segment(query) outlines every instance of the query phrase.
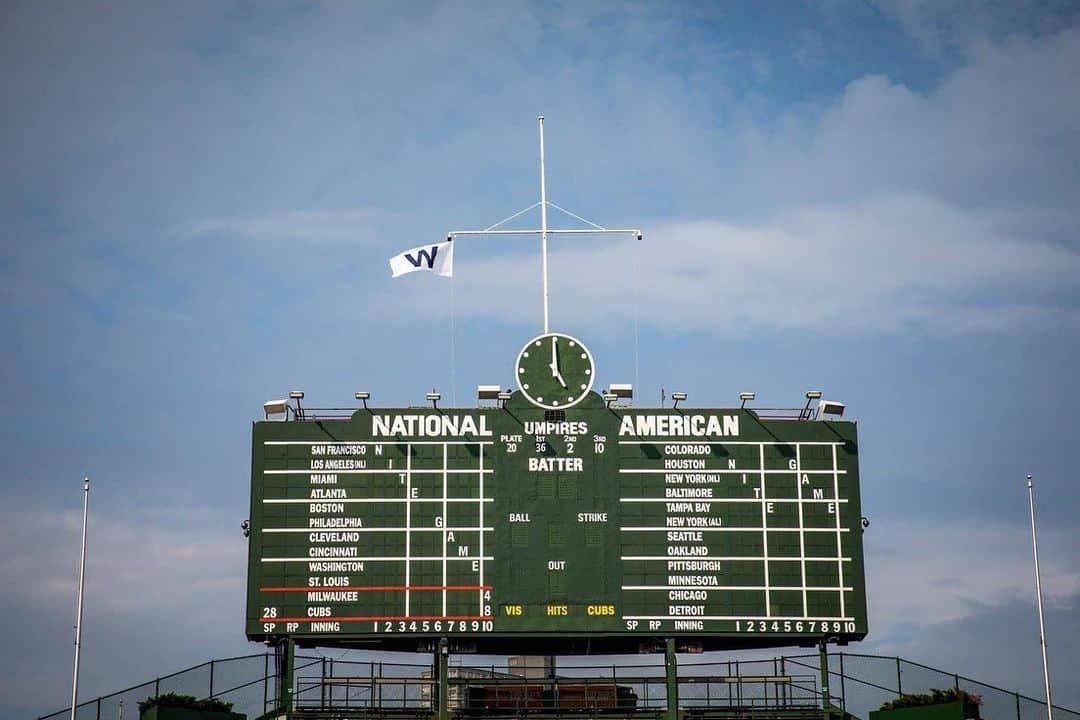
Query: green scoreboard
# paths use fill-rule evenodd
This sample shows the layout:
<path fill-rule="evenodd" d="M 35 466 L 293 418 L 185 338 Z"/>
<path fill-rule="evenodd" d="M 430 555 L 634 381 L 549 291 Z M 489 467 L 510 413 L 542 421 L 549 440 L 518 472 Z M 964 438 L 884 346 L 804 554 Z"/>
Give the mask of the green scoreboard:
<path fill-rule="evenodd" d="M 464 408 L 359 409 L 348 418 L 254 423 L 246 633 L 252 641 L 291 637 L 300 643 L 428 649 L 436 638 L 449 638 L 458 651 L 571 652 L 648 650 L 672 636 L 685 648 L 722 649 L 861 639 L 867 632 L 856 427 L 852 422 L 764 419 L 750 409 L 644 408 L 615 405 L 592 391 L 592 355 L 573 337 L 551 334 L 530 340 L 517 360 L 519 390 L 493 407 Z"/>

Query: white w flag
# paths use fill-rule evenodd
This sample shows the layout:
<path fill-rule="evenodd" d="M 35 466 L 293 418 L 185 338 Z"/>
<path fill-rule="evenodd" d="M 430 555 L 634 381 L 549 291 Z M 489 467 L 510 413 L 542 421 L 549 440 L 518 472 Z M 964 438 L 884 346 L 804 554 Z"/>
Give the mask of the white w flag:
<path fill-rule="evenodd" d="M 452 242 L 448 240 L 442 243 L 414 248 L 391 258 L 389 262 L 393 277 L 398 277 L 405 274 L 417 271 L 424 271 L 433 272 L 444 277 L 452 277 L 453 271 L 453 253 Z"/>

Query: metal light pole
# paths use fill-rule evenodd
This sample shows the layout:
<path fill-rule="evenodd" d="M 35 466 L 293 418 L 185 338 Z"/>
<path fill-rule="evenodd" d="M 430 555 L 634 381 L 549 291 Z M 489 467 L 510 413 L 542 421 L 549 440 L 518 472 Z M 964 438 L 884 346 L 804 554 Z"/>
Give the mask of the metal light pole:
<path fill-rule="evenodd" d="M 1026 476 L 1029 499 L 1035 573 L 1035 583 L 1040 633 L 1040 638 L 1048 719 L 1053 720 L 1053 711 L 1048 668 L 1047 649 L 1044 620 L 1039 562 L 1033 493 L 1033 486 L 1032 475 Z"/>
<path fill-rule="evenodd" d="M 75 720 L 78 687 L 81 644 L 81 631 L 83 608 L 83 601 L 85 574 L 86 544 L 88 505 L 88 499 L 90 488 L 90 482 L 89 477 L 84 477 L 84 502 L 81 545 L 79 580 L 78 587 L 74 651 L 74 663 L 71 706 L 70 714 L 71 720 Z"/>

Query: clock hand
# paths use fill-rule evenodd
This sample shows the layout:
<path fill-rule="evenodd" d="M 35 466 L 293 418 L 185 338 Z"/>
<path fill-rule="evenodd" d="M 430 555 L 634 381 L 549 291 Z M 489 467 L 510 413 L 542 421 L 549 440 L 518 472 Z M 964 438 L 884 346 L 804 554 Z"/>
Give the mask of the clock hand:
<path fill-rule="evenodd" d="M 552 335 L 551 351 L 552 359 L 550 365 L 554 377 L 558 372 L 557 340 L 557 337 L 553 336 Z"/>
<path fill-rule="evenodd" d="M 567 384 L 556 368 L 555 373 L 555 378 L 557 379 L 564 389 L 569 388 Z"/>

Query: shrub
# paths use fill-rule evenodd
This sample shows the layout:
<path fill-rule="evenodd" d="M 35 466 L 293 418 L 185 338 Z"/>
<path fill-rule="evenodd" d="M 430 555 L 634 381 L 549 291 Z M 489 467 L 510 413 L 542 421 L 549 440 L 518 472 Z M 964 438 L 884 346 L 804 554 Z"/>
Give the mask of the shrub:
<path fill-rule="evenodd" d="M 233 703 L 214 698 L 199 699 L 194 696 L 171 692 L 150 697 L 138 703 L 140 712 L 156 706 L 163 707 L 187 708 L 199 710 L 226 712 L 232 712 Z"/>
<path fill-rule="evenodd" d="M 958 688 L 950 688 L 945 690 L 939 689 L 931 689 L 929 693 L 913 694 L 905 694 L 895 700 L 884 703 L 879 710 L 893 710 L 905 708 L 960 702 L 978 706 L 982 704 L 981 696 L 972 694 Z"/>

